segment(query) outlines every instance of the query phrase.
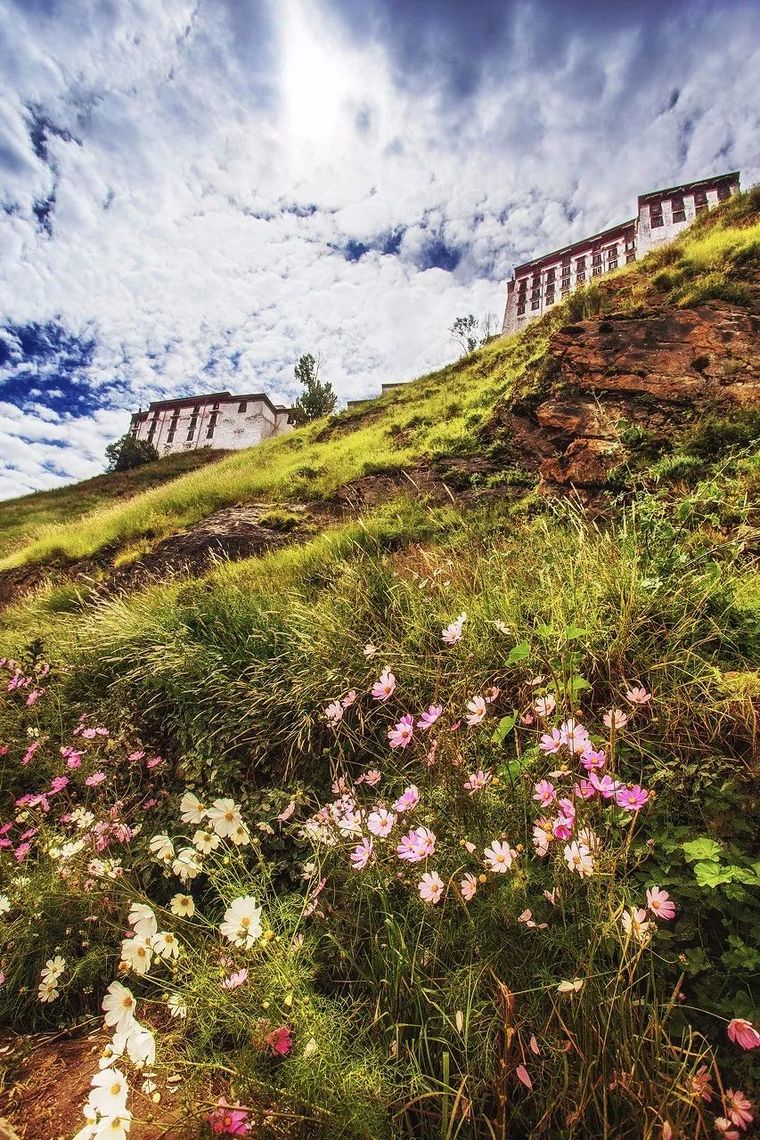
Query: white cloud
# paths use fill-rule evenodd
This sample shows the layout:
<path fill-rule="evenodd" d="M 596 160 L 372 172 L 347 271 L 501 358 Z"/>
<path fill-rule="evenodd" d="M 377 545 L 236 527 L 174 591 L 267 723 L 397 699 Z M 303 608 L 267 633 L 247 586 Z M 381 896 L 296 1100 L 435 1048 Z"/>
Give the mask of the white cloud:
<path fill-rule="evenodd" d="M 58 424 L 57 448 L 46 434 L 45 386 L 61 386 L 55 375 L 34 378 L 36 408 L 0 405 L 0 445 L 8 468 L 0 496 L 80 477 L 100 470 L 104 445 L 127 425 L 127 410 L 161 394 L 202 388 L 267 389 L 278 401 L 293 397 L 293 362 L 302 351 L 322 351 L 329 376 L 344 399 L 376 391 L 383 380 L 410 378 L 453 357 L 447 328 L 460 312 L 501 313 L 505 279 L 512 264 L 632 214 L 638 191 L 739 166 L 748 182 L 760 175 L 754 76 L 758 73 L 757 20 L 749 9 L 700 9 L 687 30 L 663 17 L 656 26 L 657 45 L 645 43 L 646 26 L 572 33 L 544 66 L 536 47 L 547 31 L 541 6 L 518 6 L 510 56 L 490 55 L 478 88 L 458 106 L 442 82 L 401 86 L 388 43 L 377 37 L 351 38 L 332 8 L 315 0 L 281 0 L 264 3 L 125 0 L 117 6 L 74 0 L 58 8 L 0 0 L 0 25 L 12 30 L 0 46 L 0 199 L 14 209 L 0 216 L 1 323 L 59 322 L 69 333 L 97 336 L 86 379 L 108 406 L 91 417 L 71 414 Z M 426 267 L 426 252 L 437 238 L 462 255 L 453 272 Z M 30 106 L 58 129 L 46 132 L 47 162 L 35 154 L 29 131 Z M 51 237 L 40 231 L 32 205 L 55 192 Z M 403 230 L 397 256 L 382 255 L 378 239 Z M 341 253 L 349 241 L 373 247 L 355 261 Z"/>

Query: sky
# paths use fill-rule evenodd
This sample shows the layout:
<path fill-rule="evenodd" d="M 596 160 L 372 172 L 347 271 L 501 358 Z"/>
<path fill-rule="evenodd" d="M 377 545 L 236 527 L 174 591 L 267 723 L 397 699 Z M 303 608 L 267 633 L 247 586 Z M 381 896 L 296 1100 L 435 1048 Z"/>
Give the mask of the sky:
<path fill-rule="evenodd" d="M 0 0 L 0 499 L 76 481 L 102 471 L 104 447 L 126 430 L 131 412 L 155 399 L 213 390 L 266 391 L 279 403 L 298 395 L 292 367 L 303 352 L 319 354 L 341 401 L 378 392 L 382 381 L 411 379 L 456 357 L 448 329 L 458 314 L 502 317 L 506 281 L 513 265 L 633 215 L 638 193 L 739 168 L 745 188 L 760 179 L 760 4 L 728 0 L 242 0 Z"/>

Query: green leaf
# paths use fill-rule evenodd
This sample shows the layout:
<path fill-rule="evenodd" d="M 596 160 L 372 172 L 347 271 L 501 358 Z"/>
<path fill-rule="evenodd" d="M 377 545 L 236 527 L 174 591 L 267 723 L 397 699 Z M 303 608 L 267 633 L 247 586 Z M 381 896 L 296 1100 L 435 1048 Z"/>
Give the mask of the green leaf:
<path fill-rule="evenodd" d="M 524 660 L 530 656 L 530 645 L 526 640 L 513 647 L 507 657 L 506 662 L 508 666 L 513 665 Z"/>
<path fill-rule="evenodd" d="M 692 862 L 698 860 L 716 860 L 720 857 L 722 850 L 721 846 L 714 840 L 707 837 L 702 837 L 688 842 L 683 843 L 682 847 L 687 861 Z"/>
<path fill-rule="evenodd" d="M 732 882 L 735 877 L 736 867 L 723 867 L 716 861 L 697 862 L 693 867 L 698 886 L 714 888 Z"/>
<path fill-rule="evenodd" d="M 592 685 L 587 680 L 581 676 L 574 676 L 570 682 L 570 689 L 573 700 L 575 699 L 580 692 L 592 689 Z"/>
<path fill-rule="evenodd" d="M 570 624 L 563 629 L 562 634 L 566 641 L 578 640 L 580 638 L 587 636 L 588 630 L 572 624 Z"/>
<path fill-rule="evenodd" d="M 512 714 L 504 717 L 500 720 L 492 736 L 492 742 L 498 744 L 503 744 L 508 734 L 512 731 L 515 726 L 517 718 L 516 714 Z"/>

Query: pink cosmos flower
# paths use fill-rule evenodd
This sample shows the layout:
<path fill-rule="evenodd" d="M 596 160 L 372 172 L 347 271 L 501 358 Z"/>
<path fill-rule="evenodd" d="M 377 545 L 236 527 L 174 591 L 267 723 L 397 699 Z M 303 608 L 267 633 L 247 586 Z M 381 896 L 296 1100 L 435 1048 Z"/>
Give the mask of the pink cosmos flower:
<path fill-rule="evenodd" d="M 17 862 L 21 863 L 25 860 L 31 849 L 30 842 L 26 842 L 19 845 L 14 852 L 14 857 Z"/>
<path fill-rule="evenodd" d="M 708 1103 L 712 1101 L 712 1076 L 706 1065 L 702 1065 L 693 1076 L 691 1080 L 692 1091 L 695 1096 L 699 1097 Z"/>
<path fill-rule="evenodd" d="M 388 737 L 390 745 L 392 749 L 405 748 L 411 743 L 413 736 L 414 720 L 410 714 L 405 714 L 396 725 L 388 729 Z"/>
<path fill-rule="evenodd" d="M 551 828 L 553 837 L 559 840 L 565 840 L 570 838 L 572 834 L 574 826 L 574 816 L 569 816 L 559 813 L 552 822 Z"/>
<path fill-rule="evenodd" d="M 650 701 L 652 694 L 646 690 L 643 686 L 632 686 L 626 690 L 625 695 L 626 699 L 632 704 L 642 706 Z"/>
<path fill-rule="evenodd" d="M 521 714 L 520 723 L 526 726 L 531 726 L 534 722 L 535 719 L 532 713 L 528 712 Z"/>
<path fill-rule="evenodd" d="M 233 990 L 243 985 L 248 977 L 248 969 L 242 968 L 231 974 L 221 982 L 222 989 Z"/>
<path fill-rule="evenodd" d="M 394 811 L 401 813 L 415 808 L 419 802 L 420 798 L 420 794 L 418 788 L 414 785 L 410 785 L 396 801 L 392 805 Z"/>
<path fill-rule="evenodd" d="M 533 708 L 536 714 L 546 720 L 554 711 L 556 707 L 556 699 L 551 695 L 537 698 L 533 703 Z"/>
<path fill-rule="evenodd" d="M 518 917 L 518 921 L 524 923 L 528 929 L 544 929 L 548 928 L 548 923 L 536 923 L 532 916 L 531 910 L 527 909 Z"/>
<path fill-rule="evenodd" d="M 725 1108 L 727 1115 L 733 1124 L 743 1130 L 753 1121 L 754 1117 L 751 1111 L 752 1105 L 741 1090 L 728 1089 L 725 1094 Z"/>
<path fill-rule="evenodd" d="M 475 875 L 469 872 L 465 874 L 460 883 L 460 890 L 465 901 L 469 901 L 475 896 L 477 889 L 477 879 Z"/>
<path fill-rule="evenodd" d="M 77 751 L 72 748 L 61 748 L 61 753 L 66 759 L 67 768 L 76 769 L 80 767 L 82 762 L 83 753 Z"/>
<path fill-rule="evenodd" d="M 741 1134 L 738 1130 L 733 1127 L 732 1122 L 725 1117 L 715 1117 L 714 1124 L 717 1133 L 725 1140 L 740 1140 Z"/>
<path fill-rule="evenodd" d="M 492 778 L 491 774 L 487 773 L 482 770 L 477 771 L 469 774 L 467 781 L 463 785 L 464 789 L 471 795 L 487 786 L 490 782 Z"/>
<path fill-rule="evenodd" d="M 220 1098 L 217 1107 L 208 1115 L 207 1119 L 211 1127 L 212 1133 L 231 1136 L 249 1136 L 249 1125 L 247 1121 L 248 1114 L 246 1110 L 229 1106 L 224 1098 Z"/>
<path fill-rule="evenodd" d="M 358 846 L 356 846 L 350 855 L 350 861 L 354 870 L 362 870 L 366 868 L 371 858 L 373 850 L 373 844 L 371 840 L 363 838 Z"/>
<path fill-rule="evenodd" d="M 620 730 L 624 728 L 628 722 L 628 716 L 623 710 L 615 708 L 604 714 L 603 719 L 605 726 L 612 730 Z"/>
<path fill-rule="evenodd" d="M 618 806 L 630 812 L 635 812 L 641 809 L 647 802 L 649 798 L 649 794 L 638 785 L 634 785 L 618 790 L 615 795 L 615 799 Z"/>
<path fill-rule="evenodd" d="M 379 837 L 386 837 L 392 829 L 396 821 L 396 815 L 383 808 L 379 808 L 369 814 L 367 821 L 367 828 L 373 834 Z"/>
<path fill-rule="evenodd" d="M 440 901 L 444 888 L 444 883 L 436 871 L 424 873 L 418 885 L 418 890 L 421 900 L 435 904 Z"/>
<path fill-rule="evenodd" d="M 670 897 L 667 891 L 661 889 L 655 886 L 646 890 L 647 907 L 654 916 L 667 921 L 672 920 L 675 916 L 675 906 Z M 760 1041 L 760 1035 L 757 1040 Z"/>
<path fill-rule="evenodd" d="M 470 715 L 466 717 L 466 721 L 469 726 L 475 726 L 483 720 L 487 712 L 486 700 L 481 696 L 477 696 L 468 702 L 467 707 Z"/>
<path fill-rule="evenodd" d="M 484 691 L 484 696 L 486 703 L 490 704 L 496 701 L 501 691 L 497 686 L 491 686 Z"/>
<path fill-rule="evenodd" d="M 378 652 L 378 647 L 377 647 L 371 643 L 366 643 L 362 651 L 365 658 L 370 659 Z"/>
<path fill-rule="evenodd" d="M 583 752 L 589 743 L 589 737 L 587 729 L 571 718 L 560 725 L 560 732 L 562 739 L 562 743 L 566 745 L 571 753 L 576 753 Z"/>
<path fill-rule="evenodd" d="M 351 706 L 356 701 L 357 697 L 357 691 L 354 689 L 352 689 L 342 698 L 341 703 L 343 708 L 345 709 Z"/>
<path fill-rule="evenodd" d="M 276 817 L 279 822 L 287 822 L 294 814 L 296 806 L 296 801 L 292 799 L 289 803 Z"/>
<path fill-rule="evenodd" d="M 333 725 L 337 724 L 342 719 L 344 710 L 342 704 L 337 701 L 333 701 L 324 708 L 324 717 L 327 722 Z"/>
<path fill-rule="evenodd" d="M 85 779 L 85 784 L 92 787 L 97 786 L 106 779 L 106 775 L 103 771 L 98 771 L 93 773 Z"/>
<path fill-rule="evenodd" d="M 267 1036 L 266 1041 L 274 1054 L 281 1056 L 286 1056 L 292 1049 L 293 1044 L 292 1037 L 292 1032 L 290 1026 L 284 1025 L 274 1030 Z"/>
<path fill-rule="evenodd" d="M 549 733 L 543 734 L 540 740 L 539 747 L 544 753 L 551 754 L 556 754 L 563 745 L 564 741 L 561 732 L 555 728 Z"/>
<path fill-rule="evenodd" d="M 615 780 L 608 774 L 601 777 L 597 776 L 596 772 L 592 771 L 589 777 L 589 781 L 596 791 L 600 793 L 604 799 L 611 799 L 621 787 L 620 782 Z"/>
<path fill-rule="evenodd" d="M 535 784 L 533 798 L 543 807 L 548 807 L 556 798 L 556 791 L 555 787 L 549 780 L 543 779 Z"/>
<path fill-rule="evenodd" d="M 484 857 L 488 870 L 494 873 L 506 873 L 510 868 L 515 858 L 517 858 L 517 851 L 510 848 L 509 843 L 505 841 L 493 841 L 490 847 L 484 848 Z"/>
<path fill-rule="evenodd" d="M 371 769 L 366 772 L 362 778 L 366 785 L 373 787 L 377 785 L 381 780 L 381 772 L 376 769 Z"/>
<path fill-rule="evenodd" d="M 548 853 L 549 849 L 550 837 L 544 824 L 545 821 L 539 821 L 533 826 L 532 841 L 537 857 L 545 857 Z"/>
<path fill-rule="evenodd" d="M 29 746 L 21 760 L 21 765 L 25 766 L 29 764 L 33 758 L 36 752 L 41 746 L 41 740 L 34 740 Z"/>
<path fill-rule="evenodd" d="M 392 695 L 396 687 L 396 681 L 395 677 L 386 666 L 382 671 L 379 679 L 373 686 L 371 692 L 373 699 L 378 700 L 386 700 Z"/>
<path fill-rule="evenodd" d="M 593 859 L 588 847 L 584 843 L 574 842 L 565 847 L 563 852 L 567 865 L 571 872 L 576 872 L 581 878 L 587 877 L 593 873 L 594 866 Z"/>
<path fill-rule="evenodd" d="M 159 756 L 154 756 L 146 762 L 146 769 L 152 769 L 158 766 L 164 762 L 163 757 Z"/>
<path fill-rule="evenodd" d="M 419 862 L 433 854 L 435 850 L 436 840 L 435 834 L 423 826 L 412 830 L 402 837 L 396 849 L 400 860 L 411 862 Z"/>
<path fill-rule="evenodd" d="M 727 1032 L 729 1039 L 738 1044 L 745 1050 L 750 1050 L 760 1046 L 760 1033 L 749 1021 L 739 1018 L 734 1018 L 728 1023 Z"/>
<path fill-rule="evenodd" d="M 447 645 L 452 646 L 461 639 L 462 635 L 463 626 L 467 618 L 466 613 L 461 613 L 454 622 L 442 629 L 442 639 Z"/>
<path fill-rule="evenodd" d="M 145 757 L 147 753 L 143 750 L 137 750 L 130 753 L 127 758 L 128 762 L 133 764 L 142 761 Z"/>
<path fill-rule="evenodd" d="M 606 754 L 604 750 L 594 750 L 593 746 L 589 743 L 582 753 L 580 759 L 582 765 L 588 771 L 598 770 L 604 767 L 606 760 Z"/>
<path fill-rule="evenodd" d="M 439 718 L 442 714 L 444 706 L 431 704 L 427 710 L 421 714 L 421 716 L 417 723 L 417 727 L 426 732 Z"/>
<path fill-rule="evenodd" d="M 45 692 L 44 688 L 32 690 L 27 697 L 26 701 L 26 705 L 30 707 L 34 705 Z"/>
<path fill-rule="evenodd" d="M 64 789 L 69 783 L 69 777 L 65 776 L 57 776 L 52 779 L 49 794 L 54 794 Z"/>
<path fill-rule="evenodd" d="M 578 782 L 575 783 L 573 790 L 575 797 L 586 800 L 593 799 L 596 793 L 594 788 L 590 781 L 582 777 Z"/>

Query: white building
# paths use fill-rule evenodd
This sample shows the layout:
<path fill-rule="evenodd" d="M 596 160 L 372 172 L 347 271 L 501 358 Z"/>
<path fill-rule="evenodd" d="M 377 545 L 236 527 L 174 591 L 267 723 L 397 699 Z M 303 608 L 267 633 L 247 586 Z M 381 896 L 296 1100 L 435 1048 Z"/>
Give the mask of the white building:
<path fill-rule="evenodd" d="M 507 298 L 502 333 L 513 333 L 541 315 L 579 286 L 643 256 L 653 248 L 672 239 L 702 212 L 711 209 L 739 190 L 740 172 L 731 172 L 717 177 L 639 195 L 637 216 L 613 227 L 516 267 L 507 288 Z"/>
<path fill-rule="evenodd" d="M 151 402 L 147 411 L 140 411 L 132 415 L 129 432 L 138 439 L 151 442 L 161 456 L 177 452 L 203 448 L 242 449 L 256 445 L 271 437 L 293 430 L 292 410 L 274 403 L 263 393 L 232 395 L 228 391 L 205 395 Z"/>

